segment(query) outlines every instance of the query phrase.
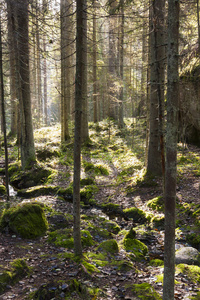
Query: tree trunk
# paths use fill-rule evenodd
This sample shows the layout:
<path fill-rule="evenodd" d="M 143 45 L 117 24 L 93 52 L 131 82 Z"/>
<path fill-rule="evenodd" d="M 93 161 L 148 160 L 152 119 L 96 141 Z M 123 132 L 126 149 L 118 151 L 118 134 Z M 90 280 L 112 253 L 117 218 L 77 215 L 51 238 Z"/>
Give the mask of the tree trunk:
<path fill-rule="evenodd" d="M 77 7 L 76 22 L 77 27 L 76 42 L 76 67 L 75 90 L 75 126 L 74 149 L 74 170 L 73 193 L 73 204 L 74 226 L 74 249 L 75 255 L 82 255 L 81 237 L 80 226 L 80 182 L 81 160 L 81 130 L 83 126 L 82 123 L 82 117 L 84 112 L 83 107 L 85 99 L 85 86 L 84 88 L 85 81 L 84 77 L 87 69 L 86 65 L 85 56 L 87 53 L 85 30 L 86 14 L 86 0 L 76 0 Z"/>
<path fill-rule="evenodd" d="M 83 31 L 82 29 L 83 39 L 83 44 L 82 49 L 83 61 L 82 59 L 83 68 L 82 73 L 83 71 L 83 76 L 82 81 L 83 79 L 82 94 L 82 120 L 81 135 L 81 139 L 83 143 L 87 141 L 89 138 L 88 119 L 88 108 L 87 89 L 87 84 L 88 86 L 87 77 L 87 7 L 86 0 L 83 3 L 83 10 L 82 15 L 83 13 L 82 21 Z"/>
<path fill-rule="evenodd" d="M 11 106 L 11 135 L 16 135 L 18 130 L 18 104 L 17 93 L 16 78 L 15 65 L 16 67 L 15 52 L 16 47 L 15 43 L 15 39 L 14 34 L 15 34 L 14 15 L 14 10 L 13 6 L 12 1 L 7 1 L 8 22 L 8 35 L 9 45 L 8 43 L 9 51 L 10 72 L 10 96 L 12 105 Z"/>
<path fill-rule="evenodd" d="M 0 99 L 1 101 L 1 113 L 3 129 L 4 139 L 5 158 L 5 171 L 6 187 L 7 195 L 6 204 L 7 208 L 8 208 L 10 204 L 9 201 L 9 184 L 8 165 L 8 152 L 7 145 L 6 126 L 5 110 L 4 101 L 4 89 L 3 70 L 3 63 L 2 44 L 2 38 L 1 19 L 1 12 L 0 15 L 0 77 L 1 95 Z"/>
<path fill-rule="evenodd" d="M 29 68 L 29 46 L 28 23 L 28 0 L 19 0 L 15 1 L 16 5 L 17 39 L 17 62 L 18 84 L 18 89 L 20 112 L 21 134 L 21 160 L 23 169 L 28 168 L 32 165 L 36 163 L 35 148 L 34 143 L 33 128 L 32 123 L 31 104 L 30 91 Z"/>
<path fill-rule="evenodd" d="M 69 132 L 69 127 L 68 123 L 69 123 L 71 95 L 70 78 L 71 70 L 70 72 L 71 62 L 71 47 L 70 43 L 71 41 L 70 37 L 72 29 L 72 24 L 71 26 L 72 21 L 70 15 L 70 10 L 71 4 L 69 0 L 61 0 L 60 4 L 61 10 L 61 138 L 62 142 L 68 141 L 70 137 Z"/>
<path fill-rule="evenodd" d="M 162 112 L 164 104 L 164 80 L 165 68 L 164 64 L 165 58 L 165 34 L 164 30 L 165 10 L 165 0 L 156 0 L 152 1 L 150 9 L 150 48 L 150 82 L 151 86 L 150 97 L 150 112 L 149 116 L 150 120 L 149 133 L 148 158 L 147 165 L 147 173 L 159 176 L 163 174 L 162 172 L 161 153 L 161 138 L 160 138 L 163 133 L 162 122 Z"/>
<path fill-rule="evenodd" d="M 123 98 L 124 88 L 123 90 L 124 80 L 124 0 L 121 0 L 121 4 L 120 2 L 121 8 L 121 24 L 120 29 L 119 48 L 120 69 L 120 77 L 121 85 L 120 89 L 119 106 L 119 128 L 123 128 L 124 127 L 123 110 Z"/>
<path fill-rule="evenodd" d="M 98 104 L 97 87 L 97 47 L 96 30 L 96 0 L 93 0 L 93 112 L 94 110 L 93 119 L 93 120 L 95 124 L 98 120 Z"/>
<path fill-rule="evenodd" d="M 163 298 L 163 300 L 174 300 L 174 284 L 175 262 L 175 214 L 176 192 L 176 182 L 177 160 L 177 141 L 178 107 L 179 92 L 178 55 L 179 18 L 179 1 L 175 0 L 168 0 L 168 49 L 167 53 L 168 61 L 168 68 L 167 72 L 168 76 L 167 91 L 167 123 L 166 146 L 166 163 L 165 186 L 165 233 L 164 266 Z"/>

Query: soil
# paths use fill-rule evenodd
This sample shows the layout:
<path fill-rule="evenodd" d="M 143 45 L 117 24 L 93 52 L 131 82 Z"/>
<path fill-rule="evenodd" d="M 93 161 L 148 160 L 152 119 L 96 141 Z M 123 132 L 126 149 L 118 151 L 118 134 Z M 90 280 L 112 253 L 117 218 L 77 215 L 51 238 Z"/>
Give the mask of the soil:
<path fill-rule="evenodd" d="M 132 270 L 119 272 L 114 266 L 108 268 L 107 266 L 99 268 L 100 273 L 89 274 L 83 267 L 71 260 L 67 259 L 59 259 L 58 254 L 67 251 L 62 247 L 57 247 L 47 241 L 48 235 L 34 240 L 25 240 L 13 234 L 4 234 L 0 233 L 0 266 L 9 267 L 9 263 L 16 258 L 25 258 L 28 264 L 32 269 L 31 275 L 27 276 L 12 286 L 8 285 L 6 291 L 0 295 L 0 300 L 15 299 L 21 300 L 28 299 L 29 293 L 35 291 L 45 284 L 49 284 L 52 290 L 58 288 L 57 281 L 62 280 L 66 285 L 62 283 L 60 287 L 60 299 L 64 298 L 65 291 L 69 280 L 74 278 L 89 287 L 94 286 L 102 289 L 103 293 L 94 299 L 133 299 L 138 299 L 127 286 L 127 284 L 142 283 L 150 283 L 162 297 L 162 282 L 156 282 L 156 276 L 163 273 L 163 268 L 157 267 L 149 267 L 149 261 L 134 262 L 135 267 L 141 272 L 138 274 Z M 158 180 L 158 185 L 154 187 L 148 187 L 142 186 L 133 193 L 128 196 L 125 191 L 126 183 L 117 184 L 115 183 L 117 171 L 116 168 L 111 175 L 104 177 L 99 177 L 97 183 L 99 190 L 95 196 L 95 200 L 101 204 L 108 196 L 112 196 L 112 202 L 119 204 L 122 208 L 126 208 L 134 206 L 146 211 L 150 210 L 146 205 L 147 200 L 162 194 L 162 187 L 161 180 Z M 199 204 L 199 179 L 192 171 L 188 171 L 182 176 L 182 180 L 178 182 L 177 189 L 177 195 L 179 200 L 183 203 L 194 203 Z M 178 283 L 175 286 L 175 299 L 191 299 L 191 297 L 196 295 L 200 288 L 200 284 L 195 284 L 185 275 L 181 273 L 175 276 Z M 164 230 L 158 231 L 156 236 L 148 241 L 145 241 L 153 258 L 163 258 L 164 240 Z M 70 203 L 61 201 L 57 196 L 41 196 L 34 200 L 44 202 L 59 211 L 65 213 L 72 213 L 72 204 Z M 129 228 L 134 225 L 132 221 L 113 215 L 109 217 L 114 220 L 123 228 Z M 127 254 L 121 249 L 116 259 L 122 260 Z M 81 213 L 88 214 L 96 208 L 92 207 L 82 209 Z M 70 299 L 82 299 L 79 293 L 73 292 Z M 189 217 L 186 221 L 188 226 L 192 225 L 193 220 Z M 21 201 L 23 200 L 16 197 L 12 197 L 12 201 Z M 195 148 L 198 154 L 199 149 Z M 48 299 L 58 299 L 54 297 Z M 30 201 L 25 199 L 23 201 Z"/>

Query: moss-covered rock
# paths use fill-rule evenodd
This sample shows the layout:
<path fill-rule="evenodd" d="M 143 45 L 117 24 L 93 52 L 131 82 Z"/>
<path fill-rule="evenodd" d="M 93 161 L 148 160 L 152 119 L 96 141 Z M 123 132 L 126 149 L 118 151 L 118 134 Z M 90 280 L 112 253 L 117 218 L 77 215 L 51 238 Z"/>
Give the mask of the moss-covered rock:
<path fill-rule="evenodd" d="M 135 207 L 131 207 L 131 208 L 124 209 L 123 212 L 124 213 L 126 217 L 131 218 L 132 218 L 134 222 L 139 223 L 145 223 L 147 221 L 146 217 L 145 212 L 140 209 L 139 209 Z"/>
<path fill-rule="evenodd" d="M 17 170 L 16 172 L 12 172 L 12 174 L 10 178 L 10 181 L 11 185 L 18 189 L 23 189 L 38 185 L 40 185 L 46 182 L 47 181 L 49 176 L 51 175 L 52 171 L 51 169 L 43 167 L 42 165 L 33 165 L 35 166 L 31 169 L 25 170 L 26 171 Z"/>
<path fill-rule="evenodd" d="M 144 259 L 144 258 L 147 254 L 148 253 L 148 249 L 146 245 L 140 241 L 134 238 L 134 235 L 131 230 L 126 234 L 124 238 L 121 242 L 122 246 L 126 251 L 130 253 L 130 255 L 131 259 L 135 260 L 139 260 Z"/>
<path fill-rule="evenodd" d="M 162 300 L 161 296 L 156 292 L 153 286 L 148 283 L 143 283 L 139 284 L 133 284 L 131 287 L 133 295 L 138 297 L 139 299 L 144 300 Z"/>
<path fill-rule="evenodd" d="M 118 253 L 119 250 L 118 245 L 116 241 L 117 240 L 111 239 L 110 240 L 104 241 L 101 243 L 100 244 L 97 248 L 97 251 L 111 253 L 109 254 L 114 254 Z"/>
<path fill-rule="evenodd" d="M 25 276 L 30 273 L 30 269 L 26 263 L 23 259 L 16 259 L 10 264 L 10 268 L 7 269 L 0 267 L 0 293 L 3 293 L 8 285 L 12 285 L 14 284 Z"/>
<path fill-rule="evenodd" d="M 85 172 L 87 173 L 89 172 L 94 174 L 95 175 L 109 175 L 109 171 L 107 167 L 107 166 L 99 164 L 94 165 L 94 164 L 90 162 L 84 161 L 83 164 Z"/>
<path fill-rule="evenodd" d="M 35 238 L 44 235 L 48 227 L 48 225 L 43 209 L 40 204 L 32 203 L 27 203 L 20 206 L 10 208 L 4 211 L 1 217 L 0 224 L 0 229 L 3 231 L 7 230 L 17 234 L 21 236 L 23 238 Z"/>
<path fill-rule="evenodd" d="M 103 222 L 102 220 L 101 226 L 109 232 L 113 233 L 114 234 L 118 234 L 119 230 L 120 232 L 120 228 L 119 226 L 116 222 L 112 221 L 104 220 Z"/>

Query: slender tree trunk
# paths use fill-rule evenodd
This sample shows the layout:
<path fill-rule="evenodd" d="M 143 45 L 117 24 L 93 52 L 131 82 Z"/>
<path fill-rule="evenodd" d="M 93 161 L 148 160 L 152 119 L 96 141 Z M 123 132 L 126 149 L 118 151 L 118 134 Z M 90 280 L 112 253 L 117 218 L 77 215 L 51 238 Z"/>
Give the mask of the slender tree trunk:
<path fill-rule="evenodd" d="M 179 25 L 179 1 L 175 0 L 168 0 L 168 49 L 167 53 L 168 61 L 168 68 L 167 72 L 168 76 L 167 91 L 167 123 L 166 146 L 166 163 L 165 186 L 165 233 L 164 266 L 163 300 L 174 300 L 174 284 L 175 262 L 175 214 L 176 192 L 176 183 L 177 161 L 177 138 L 178 116 L 179 83 L 178 64 L 178 47 Z"/>
<path fill-rule="evenodd" d="M 83 72 L 83 76 L 82 99 L 82 119 L 81 138 L 83 143 L 87 141 L 89 138 L 88 119 L 88 108 L 87 89 L 88 84 L 87 75 L 87 60 L 88 62 L 87 55 L 87 0 L 84 0 L 83 7 L 83 25 L 82 23 L 83 29 L 82 33 L 83 35 L 83 45 L 82 49 L 83 53 L 83 65 L 84 63 Z"/>
<path fill-rule="evenodd" d="M 7 1 L 8 21 L 8 34 L 9 46 L 8 44 L 9 50 L 10 71 L 10 96 L 12 105 L 11 106 L 11 135 L 15 135 L 17 134 L 18 122 L 18 102 L 17 95 L 16 78 L 15 65 L 16 67 L 15 52 L 15 40 L 14 36 L 15 32 L 14 21 L 14 10 L 13 6 L 12 1 Z"/>
<path fill-rule="evenodd" d="M 83 107 L 86 95 L 85 94 L 85 86 L 84 88 L 86 70 L 87 70 L 85 58 L 87 53 L 85 30 L 86 14 L 86 0 L 76 0 L 77 7 L 76 20 L 77 29 L 76 42 L 76 67 L 75 90 L 75 126 L 74 149 L 74 170 L 73 193 L 73 204 L 74 226 L 74 249 L 75 255 L 82 255 L 81 237 L 80 226 L 80 182 L 81 160 L 81 142 L 82 126 L 83 128 L 82 121 L 83 114 L 84 112 Z"/>
<path fill-rule="evenodd" d="M 122 128 L 124 127 L 123 104 L 123 98 L 124 88 L 123 90 L 124 80 L 124 0 L 121 0 L 121 23 L 119 45 L 119 50 L 120 68 L 120 78 L 121 82 L 119 102 L 119 127 Z"/>
<path fill-rule="evenodd" d="M 30 91 L 29 68 L 29 45 L 28 22 L 28 0 L 17 0 L 16 3 L 17 40 L 17 62 L 18 84 L 18 90 L 20 110 L 21 136 L 21 160 L 23 169 L 28 168 L 32 165 L 36 163 L 35 148 L 34 143 L 33 128 L 32 123 L 31 104 Z"/>
<path fill-rule="evenodd" d="M 97 87 L 97 47 L 96 30 L 96 0 L 93 0 L 93 107 L 94 113 L 93 120 L 95 124 L 98 120 L 98 104 Z"/>
<path fill-rule="evenodd" d="M 162 123 L 162 112 L 164 104 L 164 77 L 165 69 L 164 65 L 165 53 L 165 34 L 164 30 L 165 10 L 165 0 L 155 0 L 151 2 L 150 15 L 150 66 L 151 70 L 150 79 L 151 86 L 150 97 L 150 114 L 149 141 L 148 150 L 147 173 L 159 176 L 163 174 L 162 172 L 161 153 L 162 155 L 161 148 L 160 138 L 163 132 Z"/>
<path fill-rule="evenodd" d="M 200 54 L 200 24 L 199 9 L 199 0 L 195 0 L 197 1 L 197 15 L 198 29 L 198 38 L 199 52 Z"/>
<path fill-rule="evenodd" d="M 42 92 L 41 69 L 41 48 L 40 37 L 39 18 L 39 10 L 38 1 L 36 1 L 36 40 L 37 46 L 36 51 L 37 63 L 36 61 L 37 69 L 37 127 L 41 128 L 42 114 Z"/>
<path fill-rule="evenodd" d="M 61 0 L 60 4 L 61 6 L 61 138 L 62 142 L 68 141 L 70 137 L 69 132 L 69 127 L 68 123 L 69 123 L 70 108 L 71 94 L 70 81 L 70 77 L 71 71 L 70 73 L 71 61 L 71 52 L 70 37 L 72 29 L 71 23 L 70 10 L 71 12 L 70 5 L 71 4 L 69 0 Z"/>
<path fill-rule="evenodd" d="M 3 129 L 4 139 L 5 158 L 5 173 L 6 185 L 7 197 L 7 201 L 6 205 L 8 209 L 9 206 L 9 184 L 8 165 L 8 154 L 7 145 L 6 126 L 5 110 L 4 101 L 4 89 L 3 70 L 3 63 L 2 44 L 2 38 L 1 19 L 1 13 L 0 16 L 0 76 L 1 94 L 1 98 L 0 96 L 1 104 L 1 113 Z"/>
<path fill-rule="evenodd" d="M 48 123 L 47 100 L 47 67 L 46 50 L 46 43 L 47 37 L 46 39 L 46 34 L 47 33 L 43 32 L 43 122 L 46 127 Z M 48 4 L 47 0 L 43 0 L 42 4 L 43 18 L 43 24 L 45 24 L 45 17 L 47 13 L 48 8 Z"/>

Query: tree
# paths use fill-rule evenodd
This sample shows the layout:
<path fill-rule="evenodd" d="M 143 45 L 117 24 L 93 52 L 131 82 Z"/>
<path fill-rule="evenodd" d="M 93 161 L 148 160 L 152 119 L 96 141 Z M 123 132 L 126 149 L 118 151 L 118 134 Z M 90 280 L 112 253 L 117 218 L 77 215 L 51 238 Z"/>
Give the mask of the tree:
<path fill-rule="evenodd" d="M 15 28 L 17 35 L 16 46 L 16 72 L 18 89 L 17 94 L 19 99 L 21 135 L 20 139 L 21 145 L 21 161 L 23 169 L 27 168 L 36 163 L 35 148 L 34 143 L 33 128 L 32 124 L 31 103 L 30 90 L 29 67 L 29 45 L 28 22 L 28 0 L 18 0 L 14 2 L 15 6 Z M 7 1 L 13 1 L 9 0 Z"/>
<path fill-rule="evenodd" d="M 179 95 L 179 89 L 178 58 L 178 48 L 179 26 L 179 1 L 175 0 L 168 0 L 168 38 L 167 59 L 168 57 L 167 66 L 167 128 L 166 141 L 166 162 L 165 185 L 165 221 L 164 266 L 163 300 L 174 300 L 174 284 L 175 262 L 175 215 L 176 193 L 176 178 L 177 146 L 178 103 Z"/>
<path fill-rule="evenodd" d="M 70 80 L 71 54 L 71 44 L 70 46 L 71 39 L 70 37 L 72 29 L 72 25 L 70 14 L 71 8 L 70 10 L 71 4 L 69 0 L 61 0 L 60 5 L 61 32 L 61 141 L 64 142 L 70 139 L 69 130 L 68 122 L 69 123 L 70 107 L 71 95 Z"/>
<path fill-rule="evenodd" d="M 86 35 L 86 0 L 76 0 L 77 7 L 76 18 L 76 23 L 77 27 L 76 32 L 76 67 L 75 90 L 75 125 L 74 148 L 74 169 L 73 192 L 73 204 L 74 226 L 74 249 L 75 255 L 81 255 L 82 253 L 81 241 L 80 224 L 80 179 L 81 157 L 81 144 L 82 140 L 83 114 L 86 112 L 83 108 L 86 100 L 85 89 L 85 77 L 87 68 L 85 59 L 87 54 Z"/>
<path fill-rule="evenodd" d="M 1 17 L 1 13 L 0 16 L 0 80 L 1 94 L 0 98 L 1 104 L 1 113 L 3 129 L 4 139 L 5 158 L 5 177 L 6 183 L 7 199 L 7 203 L 6 204 L 8 209 L 9 205 L 9 184 L 8 165 L 8 152 L 7 145 L 6 126 L 5 110 L 4 99 L 4 88 L 3 69 L 3 63 L 2 44 L 2 36 Z"/>
<path fill-rule="evenodd" d="M 163 145 L 162 141 L 163 129 L 162 121 L 163 117 L 164 95 L 165 69 L 165 30 L 164 32 L 165 24 L 164 22 L 165 18 L 165 0 L 154 0 L 151 2 L 150 13 L 150 89 L 150 99 L 149 130 L 148 160 L 147 161 L 147 173 L 155 175 L 162 175 L 162 164 L 163 160 L 161 161 L 162 157 L 164 160 L 163 149 Z"/>

